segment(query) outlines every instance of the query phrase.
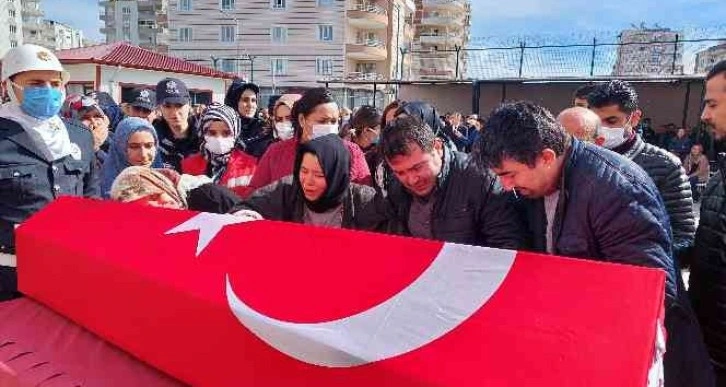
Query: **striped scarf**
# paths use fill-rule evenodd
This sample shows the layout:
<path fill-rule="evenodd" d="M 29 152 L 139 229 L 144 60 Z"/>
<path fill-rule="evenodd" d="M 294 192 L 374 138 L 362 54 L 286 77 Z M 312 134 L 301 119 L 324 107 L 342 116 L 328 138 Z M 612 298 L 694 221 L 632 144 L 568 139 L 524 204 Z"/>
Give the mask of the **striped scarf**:
<path fill-rule="evenodd" d="M 209 124 L 213 121 L 219 121 L 224 122 L 231 131 L 234 138 L 238 140 L 241 130 L 241 126 L 239 117 L 236 111 L 232 108 L 222 104 L 217 103 L 213 103 L 206 108 L 199 120 L 197 128 L 201 142 L 200 143 L 200 150 L 209 163 L 208 174 L 217 184 L 226 170 L 227 164 L 231 156 L 232 151 L 226 154 L 218 155 L 207 150 L 205 137 Z"/>

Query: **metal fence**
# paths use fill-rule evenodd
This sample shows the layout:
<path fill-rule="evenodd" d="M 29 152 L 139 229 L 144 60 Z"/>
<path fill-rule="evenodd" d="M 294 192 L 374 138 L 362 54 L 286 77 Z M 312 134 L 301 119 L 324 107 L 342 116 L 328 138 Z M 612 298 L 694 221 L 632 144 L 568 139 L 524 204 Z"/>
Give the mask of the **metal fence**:
<path fill-rule="evenodd" d="M 566 44 L 538 44 L 521 41 L 514 46 L 471 47 L 442 50 L 408 51 L 412 63 L 419 63 L 437 54 L 445 58 L 446 63 L 442 62 L 442 68 L 449 68 L 448 72 L 441 72 L 431 79 L 481 79 L 520 78 L 575 77 L 622 76 L 654 76 L 700 74 L 707 72 L 710 65 L 721 59 L 726 59 L 726 37 L 716 38 L 684 39 L 680 34 L 672 33 L 667 38 L 613 42 L 595 38 L 586 43 Z M 402 79 L 416 80 L 427 77 L 414 67 L 410 71 L 406 71 Z"/>

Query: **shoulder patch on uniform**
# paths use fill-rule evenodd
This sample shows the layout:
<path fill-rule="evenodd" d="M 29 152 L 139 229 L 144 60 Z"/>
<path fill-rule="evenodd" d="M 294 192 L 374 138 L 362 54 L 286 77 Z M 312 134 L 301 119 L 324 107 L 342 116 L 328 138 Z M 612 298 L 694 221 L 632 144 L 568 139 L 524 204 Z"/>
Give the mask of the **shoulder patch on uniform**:
<path fill-rule="evenodd" d="M 71 148 L 71 152 L 70 154 L 73 159 L 77 160 L 81 160 L 82 158 L 82 152 L 79 146 L 75 143 L 71 143 L 70 148 Z"/>

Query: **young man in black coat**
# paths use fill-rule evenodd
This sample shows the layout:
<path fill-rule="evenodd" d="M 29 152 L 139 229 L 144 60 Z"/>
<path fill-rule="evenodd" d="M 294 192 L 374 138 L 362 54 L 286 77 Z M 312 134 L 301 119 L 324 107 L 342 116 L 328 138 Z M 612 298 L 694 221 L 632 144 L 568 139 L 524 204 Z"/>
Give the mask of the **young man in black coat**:
<path fill-rule="evenodd" d="M 670 228 L 667 212 L 654 183 L 643 170 L 626 158 L 592 144 L 584 143 L 570 137 L 546 108 L 525 101 L 501 106 L 493 112 L 486 125 L 475 157 L 482 166 L 489 167 L 499 176 L 505 189 L 515 191 L 529 200 L 527 208 L 535 247 L 550 254 L 663 269 L 666 274 L 665 301 L 665 325 L 668 337 L 664 362 L 666 387 L 713 386 L 713 376 L 699 327 L 694 317 L 679 272 L 674 264 Z"/>

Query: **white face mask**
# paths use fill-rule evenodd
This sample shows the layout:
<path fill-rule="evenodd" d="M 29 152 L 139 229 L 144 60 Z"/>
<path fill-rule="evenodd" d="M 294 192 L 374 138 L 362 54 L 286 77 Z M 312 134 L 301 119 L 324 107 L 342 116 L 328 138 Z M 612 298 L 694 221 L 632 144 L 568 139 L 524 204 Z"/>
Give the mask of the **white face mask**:
<path fill-rule="evenodd" d="M 339 130 L 339 126 L 336 124 L 316 124 L 312 126 L 312 132 L 311 139 L 313 139 L 327 135 L 332 134 L 338 134 Z"/>
<path fill-rule="evenodd" d="M 279 122 L 275 124 L 277 135 L 281 140 L 287 140 L 292 138 L 294 133 L 294 129 L 291 122 L 287 121 L 283 122 Z"/>
<path fill-rule="evenodd" d="M 222 155 L 231 152 L 234 147 L 235 143 L 234 137 L 219 137 L 205 136 L 205 149 L 214 154 L 218 155 Z"/>
<path fill-rule="evenodd" d="M 623 127 L 614 127 L 600 126 L 598 133 L 598 137 L 602 138 L 602 142 L 601 146 L 607 149 L 612 149 L 617 147 L 621 145 L 627 141 L 628 137 L 626 134 L 626 129 L 630 124 L 630 117 L 626 122 Z"/>

